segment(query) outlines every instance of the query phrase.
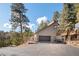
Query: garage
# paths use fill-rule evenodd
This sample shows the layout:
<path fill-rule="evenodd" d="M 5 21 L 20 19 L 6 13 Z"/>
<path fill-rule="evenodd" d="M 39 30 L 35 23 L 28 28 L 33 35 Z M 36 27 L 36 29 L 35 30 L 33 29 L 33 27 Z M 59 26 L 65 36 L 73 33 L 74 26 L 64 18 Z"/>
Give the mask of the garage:
<path fill-rule="evenodd" d="M 49 36 L 39 36 L 39 41 L 44 42 L 50 42 L 51 37 Z"/>
<path fill-rule="evenodd" d="M 49 23 L 48 26 L 35 32 L 34 35 L 34 40 L 37 42 L 50 42 L 48 43 L 52 42 L 53 43 L 56 37 L 57 33 L 57 28 L 58 30 L 57 26 L 59 26 L 58 22 L 54 21 L 53 21 Z"/>

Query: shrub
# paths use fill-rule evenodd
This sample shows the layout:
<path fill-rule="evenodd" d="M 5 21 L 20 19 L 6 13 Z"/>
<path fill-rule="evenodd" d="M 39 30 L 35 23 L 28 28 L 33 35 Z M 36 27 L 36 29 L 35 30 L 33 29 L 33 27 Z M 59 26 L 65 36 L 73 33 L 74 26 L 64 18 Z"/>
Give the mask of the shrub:
<path fill-rule="evenodd" d="M 20 33 L 15 32 L 13 33 L 12 34 L 11 41 L 11 45 L 16 45 L 16 46 L 21 44 L 22 42 L 23 44 L 23 39 L 21 37 Z"/>
<path fill-rule="evenodd" d="M 16 32 L 0 32 L 0 47 L 5 47 L 13 45 L 17 45 L 16 46 L 21 44 L 25 42 L 27 42 L 27 41 L 30 37 L 31 35 L 32 37 L 32 32 L 24 32 L 23 34 L 23 38 L 22 38 L 20 33 Z"/>

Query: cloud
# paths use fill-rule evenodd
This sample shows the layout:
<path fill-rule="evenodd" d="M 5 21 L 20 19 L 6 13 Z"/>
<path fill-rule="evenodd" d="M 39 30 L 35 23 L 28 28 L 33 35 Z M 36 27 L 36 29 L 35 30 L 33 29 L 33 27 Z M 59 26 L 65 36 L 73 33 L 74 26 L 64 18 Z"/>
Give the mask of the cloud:
<path fill-rule="evenodd" d="M 23 24 L 23 26 L 25 26 L 29 28 L 33 31 L 35 31 L 35 24 L 31 23 L 28 24 L 30 25 Z M 11 24 L 7 23 L 6 22 L 3 26 L 8 29 L 11 29 L 12 28 Z"/>
<path fill-rule="evenodd" d="M 25 26 L 31 29 L 34 28 L 32 27 L 36 25 L 32 23 L 28 23 L 30 24 Z"/>
<path fill-rule="evenodd" d="M 29 23 L 29 25 L 30 29 L 34 28 L 32 27 L 36 25 L 32 23 Z"/>
<path fill-rule="evenodd" d="M 36 25 L 32 23 L 28 23 L 30 24 L 25 26 L 29 28 L 33 31 L 34 33 L 36 29 Z"/>
<path fill-rule="evenodd" d="M 12 28 L 11 24 L 7 23 L 6 22 L 3 26 L 6 28 L 12 29 L 10 28 Z"/>
<path fill-rule="evenodd" d="M 41 17 L 40 16 L 37 20 L 37 23 L 40 24 L 41 22 L 42 21 L 47 22 L 47 17 L 45 16 Z"/>
<path fill-rule="evenodd" d="M 32 29 L 33 25 L 34 26 L 36 25 L 32 23 L 28 23 L 28 25 L 24 24 L 22 25 L 28 28 Z"/>

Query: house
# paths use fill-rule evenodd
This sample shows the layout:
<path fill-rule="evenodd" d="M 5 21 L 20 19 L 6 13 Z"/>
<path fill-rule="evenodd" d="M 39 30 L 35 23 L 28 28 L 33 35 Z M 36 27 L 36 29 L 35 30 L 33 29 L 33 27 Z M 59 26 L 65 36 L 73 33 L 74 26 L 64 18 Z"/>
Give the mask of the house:
<path fill-rule="evenodd" d="M 34 39 L 35 41 L 48 42 L 53 42 L 55 40 L 56 36 L 57 28 L 59 24 L 58 25 L 58 21 L 53 21 L 49 23 L 47 27 L 42 29 L 38 31 L 34 34 Z"/>

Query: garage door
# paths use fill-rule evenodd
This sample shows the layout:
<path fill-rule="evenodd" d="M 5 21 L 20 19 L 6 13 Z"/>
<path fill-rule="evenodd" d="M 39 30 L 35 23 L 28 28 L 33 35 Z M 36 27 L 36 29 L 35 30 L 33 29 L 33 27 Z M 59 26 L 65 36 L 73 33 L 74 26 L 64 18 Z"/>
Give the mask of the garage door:
<path fill-rule="evenodd" d="M 50 41 L 50 36 L 39 36 L 39 41 Z"/>

